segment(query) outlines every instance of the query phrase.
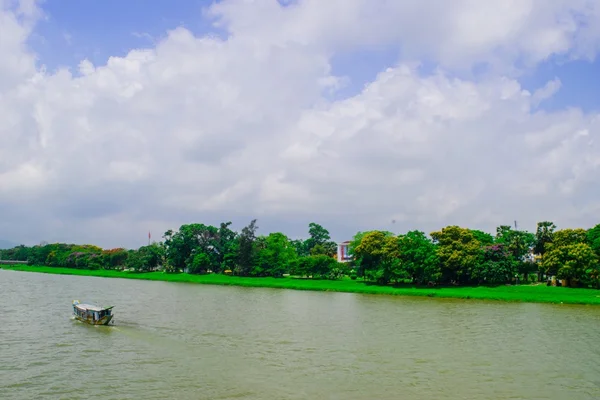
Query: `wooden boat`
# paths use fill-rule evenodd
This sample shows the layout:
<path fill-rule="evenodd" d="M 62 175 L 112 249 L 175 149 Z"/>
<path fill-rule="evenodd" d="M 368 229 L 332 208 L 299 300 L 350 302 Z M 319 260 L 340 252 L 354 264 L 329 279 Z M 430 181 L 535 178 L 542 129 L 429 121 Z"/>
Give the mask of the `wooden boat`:
<path fill-rule="evenodd" d="M 75 319 L 93 325 L 107 325 L 113 320 L 112 308 L 115 306 L 103 307 L 95 304 L 87 303 L 81 303 L 77 300 L 73 300 L 73 315 Z"/>

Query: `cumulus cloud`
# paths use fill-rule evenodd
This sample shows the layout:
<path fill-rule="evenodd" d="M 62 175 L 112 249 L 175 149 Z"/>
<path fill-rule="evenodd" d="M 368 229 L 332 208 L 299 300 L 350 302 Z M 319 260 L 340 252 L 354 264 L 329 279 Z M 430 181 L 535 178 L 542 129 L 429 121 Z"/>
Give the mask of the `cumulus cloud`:
<path fill-rule="evenodd" d="M 450 3 L 443 1 L 296 1 L 283 6 L 278 2 L 230 0 L 217 3 L 205 13 L 227 32 L 226 37 L 196 36 L 184 28 L 174 28 L 152 48 L 131 50 L 125 57 L 112 57 L 102 66 L 83 59 L 77 67 L 50 72 L 39 66 L 26 41 L 40 10 L 31 2 L 14 3 L 0 3 L 0 66 L 0 236 L 35 244 L 39 240 L 93 242 L 105 246 L 139 246 L 150 228 L 156 237 L 182 223 L 198 221 L 210 223 L 233 219 L 240 226 L 256 216 L 263 232 L 279 230 L 294 236 L 303 234 L 309 221 L 322 222 L 339 241 L 359 230 L 378 228 L 404 231 L 416 228 L 429 232 L 451 223 L 489 230 L 517 219 L 524 228 L 533 229 L 536 221 L 550 218 L 562 226 L 588 226 L 595 223 L 600 207 L 598 194 L 600 154 L 595 143 L 600 127 L 600 117 L 574 108 L 550 113 L 539 110 L 539 104 L 559 91 L 560 81 L 551 81 L 531 94 L 520 86 L 517 73 L 553 56 L 594 58 L 599 45 L 598 1 L 516 1 L 496 5 L 466 0 Z M 360 92 L 348 98 L 331 100 L 328 95 L 347 80 L 332 73 L 331 61 L 334 54 L 377 46 L 398 46 L 401 61 L 384 70 Z M 491 72 L 478 78 L 455 74 L 486 62 Z M 413 60 L 433 59 L 438 69 L 425 74 Z"/>

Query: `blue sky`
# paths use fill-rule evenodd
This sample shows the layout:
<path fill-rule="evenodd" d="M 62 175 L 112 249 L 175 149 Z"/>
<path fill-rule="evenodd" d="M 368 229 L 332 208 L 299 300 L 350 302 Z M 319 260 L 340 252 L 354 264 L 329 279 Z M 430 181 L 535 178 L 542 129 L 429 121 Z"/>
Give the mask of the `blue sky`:
<path fill-rule="evenodd" d="M 152 39 L 157 40 L 164 36 L 168 30 L 181 26 L 199 35 L 214 31 L 209 21 L 203 18 L 202 9 L 212 3 L 207 0 L 179 0 L 174 3 L 169 1 L 119 0 L 87 1 L 71 0 L 45 0 L 42 6 L 47 18 L 39 23 L 36 30 L 36 37 L 32 38 L 32 45 L 39 54 L 42 62 L 50 68 L 76 65 L 82 58 L 87 58 L 95 64 L 104 64 L 109 56 L 125 56 L 130 49 L 153 46 Z"/>
<path fill-rule="evenodd" d="M 552 111 L 566 107 L 579 107 L 587 112 L 600 110 L 600 97 L 598 94 L 600 91 L 600 61 L 597 57 L 594 61 L 590 61 L 578 60 L 559 64 L 549 61 L 543 63 L 534 71 L 521 78 L 521 83 L 525 88 L 532 89 L 542 86 L 546 82 L 556 77 L 560 79 L 562 86 L 559 92 L 553 97 L 545 101 L 540 107 L 546 110 Z"/>
<path fill-rule="evenodd" d="M 60 66 L 74 67 L 85 57 L 97 65 L 103 65 L 110 56 L 125 56 L 129 50 L 137 48 L 153 47 L 153 41 L 164 37 L 168 30 L 182 26 L 197 35 L 220 34 L 202 14 L 202 10 L 213 2 L 209 0 L 146 1 L 142 0 L 114 0 L 92 1 L 66 0 L 45 0 L 42 6 L 47 18 L 38 24 L 34 36 L 30 39 L 31 45 L 38 54 L 40 62 L 52 70 Z M 579 107 L 586 111 L 598 111 L 600 107 L 597 94 L 600 90 L 600 60 L 590 61 L 579 60 L 565 63 L 548 60 L 519 79 L 523 87 L 532 91 L 556 77 L 563 83 L 559 93 L 542 104 L 540 108 L 549 112 L 567 107 Z M 356 94 L 383 69 L 394 65 L 398 60 L 399 53 L 397 47 L 380 47 L 351 53 L 335 54 L 332 60 L 334 74 L 350 76 L 350 86 L 344 88 L 334 97 L 338 99 Z"/>

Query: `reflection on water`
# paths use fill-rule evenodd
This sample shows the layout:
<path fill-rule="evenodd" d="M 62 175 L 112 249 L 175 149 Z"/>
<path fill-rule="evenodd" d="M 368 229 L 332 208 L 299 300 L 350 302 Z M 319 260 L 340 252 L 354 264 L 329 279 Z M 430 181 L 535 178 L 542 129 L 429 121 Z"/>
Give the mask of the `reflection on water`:
<path fill-rule="evenodd" d="M 0 399 L 83 399 L 100 396 L 104 399 L 490 399 L 600 399 L 600 307 L 513 304 L 249 288 L 225 287 L 26 273 L 0 270 Z M 94 326 L 71 319 L 71 301 L 84 296 L 115 305 L 115 325 Z"/>
<path fill-rule="evenodd" d="M 101 332 L 105 334 L 107 334 L 113 331 L 114 326 L 110 325 L 92 325 L 78 320 L 73 317 L 71 317 L 71 322 L 75 329 L 87 329 L 92 330 L 96 332 Z"/>

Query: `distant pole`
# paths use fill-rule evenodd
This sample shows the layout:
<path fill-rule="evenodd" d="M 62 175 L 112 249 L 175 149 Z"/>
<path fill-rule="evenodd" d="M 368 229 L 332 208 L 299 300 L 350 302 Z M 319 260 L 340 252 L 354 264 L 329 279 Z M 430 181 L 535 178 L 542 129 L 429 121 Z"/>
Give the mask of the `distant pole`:
<path fill-rule="evenodd" d="M 515 226 L 515 230 L 518 230 L 517 225 L 517 221 L 515 220 L 514 222 Z"/>
<path fill-rule="evenodd" d="M 148 233 L 148 245 L 150 245 L 151 235 L 150 230 Z"/>

